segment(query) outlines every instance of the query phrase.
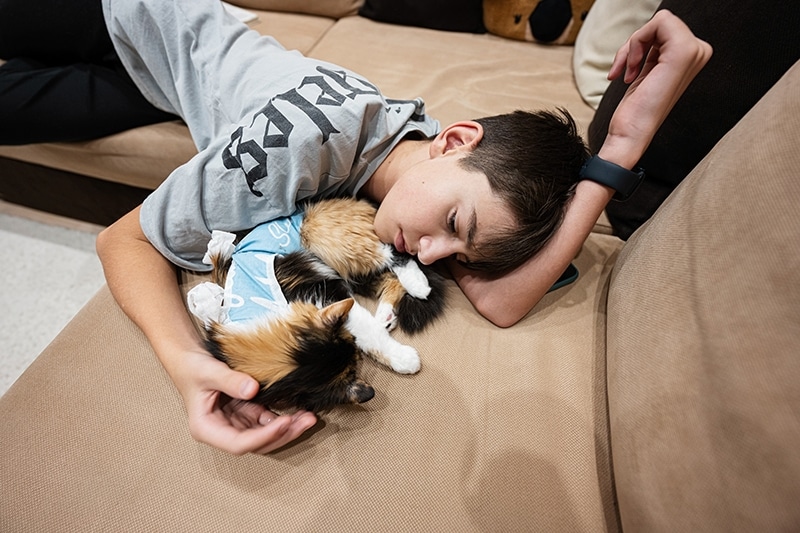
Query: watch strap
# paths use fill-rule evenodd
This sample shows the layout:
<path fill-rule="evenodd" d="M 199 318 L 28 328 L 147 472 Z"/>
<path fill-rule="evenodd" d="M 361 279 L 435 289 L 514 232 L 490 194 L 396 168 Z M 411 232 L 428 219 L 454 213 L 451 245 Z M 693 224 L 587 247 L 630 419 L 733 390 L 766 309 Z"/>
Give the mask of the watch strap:
<path fill-rule="evenodd" d="M 644 169 L 639 168 L 630 170 L 611 162 L 601 159 L 599 156 L 595 155 L 588 159 L 581 169 L 579 175 L 579 180 L 588 180 L 596 182 L 609 187 L 617 191 L 613 198 L 614 200 L 621 201 L 627 200 L 639 186 L 645 175 Z"/>

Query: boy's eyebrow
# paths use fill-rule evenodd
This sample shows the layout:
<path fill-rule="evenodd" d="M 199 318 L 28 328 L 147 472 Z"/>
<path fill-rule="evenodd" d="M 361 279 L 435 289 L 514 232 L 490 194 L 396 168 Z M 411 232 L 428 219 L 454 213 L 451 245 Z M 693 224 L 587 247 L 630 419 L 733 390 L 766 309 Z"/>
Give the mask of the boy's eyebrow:
<path fill-rule="evenodd" d="M 477 216 L 475 208 L 473 206 L 472 212 L 467 225 L 467 229 L 466 244 L 469 249 L 473 248 L 474 246 L 475 235 L 477 230 Z"/>

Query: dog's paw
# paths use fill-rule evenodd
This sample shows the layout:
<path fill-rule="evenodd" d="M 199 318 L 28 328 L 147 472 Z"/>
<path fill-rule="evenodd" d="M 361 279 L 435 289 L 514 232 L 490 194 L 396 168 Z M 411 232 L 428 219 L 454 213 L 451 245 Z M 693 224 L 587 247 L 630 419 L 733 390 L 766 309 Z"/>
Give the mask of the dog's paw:
<path fill-rule="evenodd" d="M 406 263 L 401 265 L 397 265 L 393 267 L 393 271 L 408 294 L 417 299 L 426 299 L 430 293 L 431 289 L 427 278 L 415 261 L 411 260 Z"/>
<path fill-rule="evenodd" d="M 384 326 L 387 331 L 391 331 L 395 329 L 398 322 L 398 318 L 394 310 L 390 304 L 384 302 L 384 303 L 379 304 L 375 313 L 375 318 Z"/>
<path fill-rule="evenodd" d="M 403 345 L 399 345 L 391 353 L 388 358 L 392 369 L 396 372 L 402 374 L 412 374 L 416 373 L 420 370 L 421 364 L 420 358 L 416 350 L 409 346 Z"/>

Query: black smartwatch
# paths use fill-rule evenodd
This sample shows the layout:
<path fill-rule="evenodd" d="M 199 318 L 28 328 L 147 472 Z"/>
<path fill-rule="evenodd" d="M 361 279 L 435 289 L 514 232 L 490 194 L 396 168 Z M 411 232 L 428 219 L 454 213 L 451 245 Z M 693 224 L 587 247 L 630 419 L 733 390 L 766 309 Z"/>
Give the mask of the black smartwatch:
<path fill-rule="evenodd" d="M 588 159 L 581 169 L 579 175 L 579 180 L 590 180 L 609 187 L 616 191 L 613 199 L 619 201 L 623 201 L 628 199 L 638 187 L 644 178 L 645 174 L 644 170 L 640 168 L 629 170 L 613 163 L 602 159 L 599 156 L 595 155 Z"/>

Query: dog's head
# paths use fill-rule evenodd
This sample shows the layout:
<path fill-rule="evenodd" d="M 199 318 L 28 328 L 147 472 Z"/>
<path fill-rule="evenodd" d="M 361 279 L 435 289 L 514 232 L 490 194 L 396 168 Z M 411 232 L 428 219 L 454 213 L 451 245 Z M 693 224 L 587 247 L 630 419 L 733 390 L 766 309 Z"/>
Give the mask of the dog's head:
<path fill-rule="evenodd" d="M 280 317 L 244 325 L 227 325 L 213 324 L 208 331 L 209 347 L 213 354 L 234 369 L 252 375 L 261 385 L 261 390 L 253 400 L 270 408 L 300 408 L 315 412 L 326 411 L 339 404 L 366 402 L 374 396 L 374 388 L 358 378 L 358 368 L 362 355 L 351 333 L 344 327 L 348 314 L 354 303 L 351 297 L 320 309 L 310 303 L 292 302 L 288 313 Z"/>

